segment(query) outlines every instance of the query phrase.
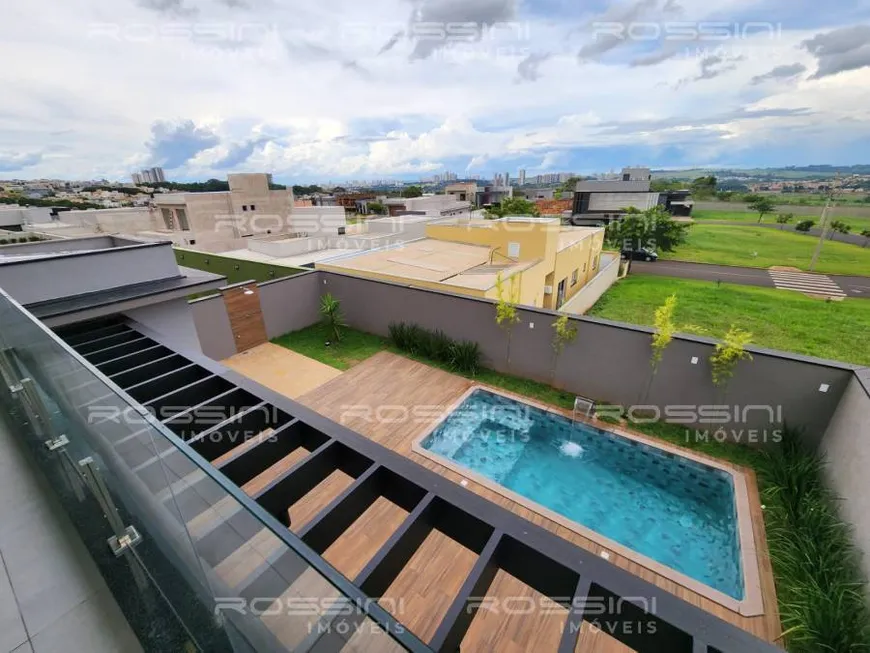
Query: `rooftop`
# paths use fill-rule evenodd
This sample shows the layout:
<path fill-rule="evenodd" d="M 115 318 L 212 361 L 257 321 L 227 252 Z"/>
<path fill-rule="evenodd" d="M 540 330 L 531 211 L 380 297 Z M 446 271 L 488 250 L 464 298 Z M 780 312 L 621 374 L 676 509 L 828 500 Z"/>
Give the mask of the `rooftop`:
<path fill-rule="evenodd" d="M 498 275 L 507 278 L 533 265 L 538 261 L 528 261 L 520 263 L 492 263 L 490 247 L 444 241 L 427 238 L 406 243 L 397 248 L 385 249 L 348 257 L 336 262 L 337 266 L 347 271 L 373 272 L 396 278 L 439 283 L 478 290 L 484 290 L 495 286 Z"/>

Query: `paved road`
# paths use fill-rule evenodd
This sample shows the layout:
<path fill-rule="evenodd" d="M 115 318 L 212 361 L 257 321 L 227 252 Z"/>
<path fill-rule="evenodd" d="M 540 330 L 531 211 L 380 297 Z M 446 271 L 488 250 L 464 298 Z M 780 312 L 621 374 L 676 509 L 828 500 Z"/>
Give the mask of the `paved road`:
<path fill-rule="evenodd" d="M 762 287 L 789 289 L 835 297 L 849 297 L 870 299 L 870 277 L 855 276 L 823 275 L 806 273 L 774 272 L 766 269 L 674 261 L 664 261 L 650 262 L 632 261 L 631 273 L 723 282 Z"/>

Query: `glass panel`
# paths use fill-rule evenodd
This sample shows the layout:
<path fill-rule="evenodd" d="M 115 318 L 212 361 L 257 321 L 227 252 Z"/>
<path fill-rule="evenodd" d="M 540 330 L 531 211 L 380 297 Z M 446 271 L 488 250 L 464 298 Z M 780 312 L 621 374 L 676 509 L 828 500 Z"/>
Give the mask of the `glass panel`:
<path fill-rule="evenodd" d="M 307 561 L 312 554 L 293 534 L 272 529 L 282 527 L 223 478 L 167 428 L 0 290 L 0 372 L 4 378 L 0 397 L 76 525 L 145 650 L 270 651 L 294 650 L 317 642 L 317 626 L 330 619 L 332 607 L 350 592 L 360 600 L 361 594 L 334 572 L 330 579 Z M 374 647 L 347 650 L 406 650 L 362 613 L 355 621 L 371 623 L 375 637 L 384 641 Z M 411 637 L 412 648 L 427 650 Z"/>

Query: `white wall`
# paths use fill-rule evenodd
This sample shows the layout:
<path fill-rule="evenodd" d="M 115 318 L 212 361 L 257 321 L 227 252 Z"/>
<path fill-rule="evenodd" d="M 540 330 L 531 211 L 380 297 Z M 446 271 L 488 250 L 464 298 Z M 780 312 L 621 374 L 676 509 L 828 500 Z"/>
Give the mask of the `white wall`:
<path fill-rule="evenodd" d="M 198 352 L 202 351 L 191 307 L 186 298 L 177 299 L 132 310 L 125 312 L 126 316 L 162 334 L 180 349 Z"/>
<path fill-rule="evenodd" d="M 559 312 L 577 315 L 584 315 L 614 283 L 618 278 L 620 263 L 620 257 L 614 254 L 605 259 L 608 254 L 602 254 L 601 261 L 601 268 L 598 274 L 590 280 L 587 284 L 559 309 Z"/>
<path fill-rule="evenodd" d="M 853 540 L 864 554 L 862 564 L 865 575 L 870 579 L 870 370 L 865 369 L 856 373 L 847 388 L 821 442 L 820 449 L 827 459 L 826 478 L 829 486 L 842 500 L 840 504 L 841 516 L 854 526 Z"/>

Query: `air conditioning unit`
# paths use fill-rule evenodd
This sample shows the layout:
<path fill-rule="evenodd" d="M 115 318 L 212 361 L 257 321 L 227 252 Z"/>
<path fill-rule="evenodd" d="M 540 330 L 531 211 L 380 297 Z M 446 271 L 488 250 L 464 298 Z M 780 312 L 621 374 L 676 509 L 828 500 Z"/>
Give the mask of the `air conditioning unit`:
<path fill-rule="evenodd" d="M 550 285 L 545 285 L 544 288 L 544 294 L 547 295 L 551 295 L 553 292 L 553 287 Z"/>

